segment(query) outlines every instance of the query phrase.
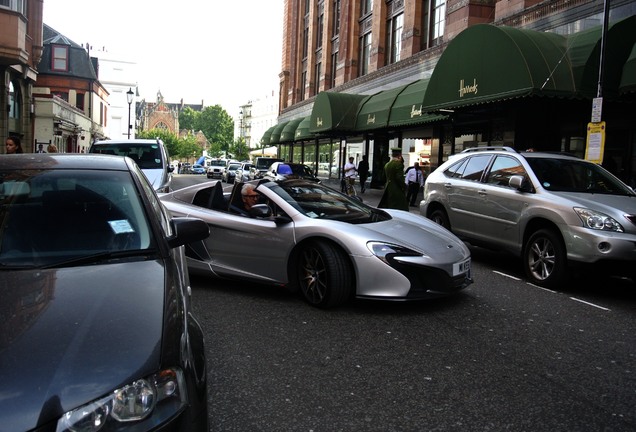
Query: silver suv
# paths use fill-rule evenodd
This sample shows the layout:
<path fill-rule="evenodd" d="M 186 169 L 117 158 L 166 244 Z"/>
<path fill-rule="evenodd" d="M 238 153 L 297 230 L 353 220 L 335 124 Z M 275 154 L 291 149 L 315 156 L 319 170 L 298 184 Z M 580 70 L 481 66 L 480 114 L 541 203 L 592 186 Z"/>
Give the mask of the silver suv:
<path fill-rule="evenodd" d="M 427 177 L 420 213 L 444 226 L 461 238 L 472 244 L 511 252 L 521 257 L 524 270 L 530 280 L 539 286 L 554 287 L 568 277 L 568 269 L 574 264 L 590 264 L 607 265 L 610 272 L 628 274 L 636 283 L 636 195 L 633 190 L 599 165 L 572 156 L 538 152 L 518 152 L 510 147 L 496 148 L 474 148 L 453 156 Z"/>

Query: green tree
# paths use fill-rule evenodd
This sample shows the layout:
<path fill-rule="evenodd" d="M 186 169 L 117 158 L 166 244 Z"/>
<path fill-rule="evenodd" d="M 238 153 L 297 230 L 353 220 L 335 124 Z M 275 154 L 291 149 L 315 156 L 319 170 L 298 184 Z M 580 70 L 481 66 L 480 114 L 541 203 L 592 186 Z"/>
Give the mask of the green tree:
<path fill-rule="evenodd" d="M 188 134 L 188 135 L 180 139 L 179 146 L 179 158 L 183 160 L 190 161 L 196 162 L 196 161 L 202 154 L 202 149 L 199 144 L 198 144 L 194 135 Z"/>
<path fill-rule="evenodd" d="M 244 137 L 238 137 L 232 144 L 229 149 L 229 152 L 235 160 L 249 160 L 249 149 L 246 144 Z"/>
<path fill-rule="evenodd" d="M 233 142 L 234 122 L 231 116 L 219 105 L 216 105 L 207 107 L 200 113 L 196 130 L 200 130 L 204 133 L 210 144 L 210 153 L 214 156 L 218 156 L 227 154 Z"/>
<path fill-rule="evenodd" d="M 180 129 L 184 129 L 192 131 L 196 131 L 200 130 L 198 123 L 199 123 L 200 112 L 194 110 L 189 106 L 180 112 L 179 117 L 179 121 Z"/>

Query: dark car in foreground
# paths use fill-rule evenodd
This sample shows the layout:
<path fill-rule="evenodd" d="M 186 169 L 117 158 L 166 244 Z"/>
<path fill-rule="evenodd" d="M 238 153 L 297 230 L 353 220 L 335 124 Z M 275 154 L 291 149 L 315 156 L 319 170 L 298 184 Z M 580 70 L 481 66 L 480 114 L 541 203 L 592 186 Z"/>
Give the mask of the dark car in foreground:
<path fill-rule="evenodd" d="M 310 167 L 306 165 L 298 163 L 274 162 L 266 172 L 263 177 L 269 180 L 276 181 L 288 179 L 302 179 L 317 182 L 321 181 L 315 176 Z"/>
<path fill-rule="evenodd" d="M 191 270 L 225 278 L 238 278 L 262 283 L 286 286 L 293 291 L 300 291 L 309 304 L 324 308 L 343 304 L 353 297 L 384 300 L 418 300 L 455 294 L 470 285 L 470 253 L 467 247 L 450 232 L 429 220 L 405 211 L 375 209 L 319 183 L 295 179 L 277 182 L 265 181 L 247 182 L 256 188 L 243 193 L 243 183 L 235 183 L 232 192 L 223 193 L 221 182 L 207 182 L 162 195 L 161 200 L 175 217 L 190 216 L 204 220 L 210 225 L 211 237 L 188 247 L 187 254 Z M 243 203 L 248 201 L 254 204 L 249 210 Z"/>
<path fill-rule="evenodd" d="M 521 257 L 522 265 L 530 281 L 541 286 L 556 287 L 568 277 L 571 269 L 594 266 L 611 273 L 631 276 L 636 282 L 636 195 L 632 189 L 599 165 L 569 155 L 539 152 L 518 152 L 511 148 L 477 148 L 455 155 L 428 176 L 420 209 L 422 214 L 444 226 L 469 243 L 510 252 Z"/>
<path fill-rule="evenodd" d="M 208 237 L 208 227 L 201 220 L 181 218 L 171 219 L 142 171 L 130 158 L 113 155 L 48 154 L 0 155 L 0 295 L 0 379 L 1 383 L 0 429 L 8 431 L 207 431 L 207 388 L 203 332 L 191 311 L 188 276 L 183 245 Z"/>

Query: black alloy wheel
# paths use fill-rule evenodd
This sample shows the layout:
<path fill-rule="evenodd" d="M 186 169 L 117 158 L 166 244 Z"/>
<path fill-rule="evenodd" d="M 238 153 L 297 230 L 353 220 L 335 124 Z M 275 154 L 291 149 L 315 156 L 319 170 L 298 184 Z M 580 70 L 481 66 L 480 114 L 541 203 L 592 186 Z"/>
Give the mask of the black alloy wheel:
<path fill-rule="evenodd" d="M 450 223 L 448 216 L 446 212 L 443 208 L 437 208 L 433 210 L 429 216 L 429 219 L 445 228 L 450 231 L 451 230 Z"/>
<path fill-rule="evenodd" d="M 337 246 L 331 243 L 323 241 L 313 241 L 304 247 L 300 254 L 298 262 L 298 284 L 305 299 L 309 304 L 321 308 L 328 308 L 340 305 L 348 301 L 352 295 L 353 285 L 352 270 L 347 255 Z"/>

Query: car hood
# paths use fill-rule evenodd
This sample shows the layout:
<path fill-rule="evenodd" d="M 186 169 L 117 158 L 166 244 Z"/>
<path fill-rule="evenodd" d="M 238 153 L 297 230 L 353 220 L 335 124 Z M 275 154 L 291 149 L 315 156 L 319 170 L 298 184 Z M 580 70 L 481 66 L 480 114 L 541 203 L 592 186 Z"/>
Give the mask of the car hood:
<path fill-rule="evenodd" d="M 159 366 L 164 305 L 164 268 L 159 260 L 118 264 L 98 265 L 50 270 L 6 271 L 0 273 L 1 314 L 3 318 L 0 335 L 0 415 L 3 430 L 24 431 L 58 418 L 65 412 L 110 392 L 115 388 L 156 371 Z"/>
<path fill-rule="evenodd" d="M 470 257 L 470 252 L 464 243 L 452 233 L 439 225 L 421 216 L 402 211 L 383 209 L 392 216 L 391 220 L 367 224 L 364 227 L 377 233 L 378 240 L 404 246 L 428 256 L 434 257 L 441 262 L 453 262 L 462 257 Z"/>
<path fill-rule="evenodd" d="M 627 214 L 636 215 L 636 196 L 626 196 L 602 194 L 579 193 L 563 192 L 554 192 L 554 194 L 570 201 L 571 207 L 582 207 L 587 208 L 601 212 L 613 217 L 625 227 L 626 221 L 623 215 Z M 631 233 L 636 228 L 632 226 Z"/>

